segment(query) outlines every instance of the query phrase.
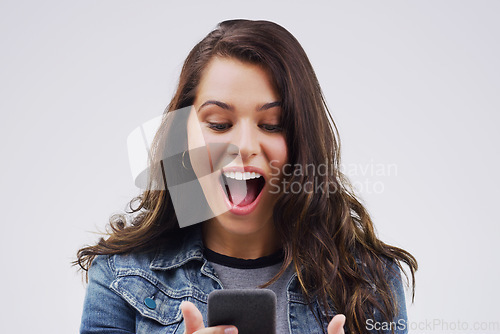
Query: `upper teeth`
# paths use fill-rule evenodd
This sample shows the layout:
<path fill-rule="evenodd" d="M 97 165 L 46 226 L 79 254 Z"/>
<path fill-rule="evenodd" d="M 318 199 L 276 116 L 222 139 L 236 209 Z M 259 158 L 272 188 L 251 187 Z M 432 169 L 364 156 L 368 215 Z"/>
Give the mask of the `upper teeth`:
<path fill-rule="evenodd" d="M 262 176 L 261 174 L 254 172 L 225 172 L 223 173 L 225 177 L 234 179 L 239 180 L 246 180 L 258 178 Z"/>

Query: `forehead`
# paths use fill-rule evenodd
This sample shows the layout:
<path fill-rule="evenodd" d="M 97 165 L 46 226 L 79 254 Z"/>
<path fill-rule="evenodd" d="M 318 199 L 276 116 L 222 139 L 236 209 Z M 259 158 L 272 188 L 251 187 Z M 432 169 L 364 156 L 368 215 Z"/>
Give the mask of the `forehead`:
<path fill-rule="evenodd" d="M 218 98 L 230 102 L 229 100 L 249 100 L 263 102 L 267 102 L 274 101 L 279 99 L 279 95 L 274 86 L 272 78 L 269 72 L 260 65 L 250 63 L 231 58 L 214 57 L 207 65 L 203 72 L 200 82 L 197 88 L 196 100 L 199 102 L 203 99 L 212 98 Z"/>

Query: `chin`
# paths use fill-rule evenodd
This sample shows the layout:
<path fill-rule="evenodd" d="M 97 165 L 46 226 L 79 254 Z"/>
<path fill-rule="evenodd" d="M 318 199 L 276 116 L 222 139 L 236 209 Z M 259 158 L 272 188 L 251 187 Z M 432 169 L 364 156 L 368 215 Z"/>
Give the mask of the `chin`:
<path fill-rule="evenodd" d="M 220 216 L 213 219 L 212 223 L 217 225 L 229 233 L 242 236 L 247 235 L 253 235 L 257 233 L 261 233 L 268 229 L 270 224 L 272 224 L 271 220 L 271 216 L 267 217 L 263 217 L 263 215 L 252 215 L 252 214 L 243 216 L 234 214 L 230 212 L 226 212 Z"/>

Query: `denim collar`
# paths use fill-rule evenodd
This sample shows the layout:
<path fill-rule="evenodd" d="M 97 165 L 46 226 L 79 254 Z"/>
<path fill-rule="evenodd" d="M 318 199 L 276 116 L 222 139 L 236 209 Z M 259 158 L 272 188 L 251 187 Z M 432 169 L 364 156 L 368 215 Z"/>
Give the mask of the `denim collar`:
<path fill-rule="evenodd" d="M 214 274 L 214 270 L 208 263 L 203 253 L 204 247 L 201 224 L 202 223 L 183 228 L 178 234 L 179 238 L 172 238 L 172 242 L 162 244 L 158 249 L 155 256 L 149 266 L 151 270 L 171 270 L 182 266 L 192 260 L 197 260 L 203 262 L 201 269 L 202 272 L 222 284 Z M 300 289 L 298 286 L 297 274 L 294 272 L 288 282 L 287 287 L 289 294 L 288 299 L 304 304 L 308 303 L 301 293 L 292 292 Z M 291 285 L 297 285 L 292 288 Z"/>
<path fill-rule="evenodd" d="M 203 245 L 201 223 L 188 227 L 182 228 L 182 232 L 178 234 L 179 238 L 169 243 L 162 244 L 158 249 L 154 258 L 150 264 L 150 269 L 155 270 L 168 270 L 177 268 L 192 260 L 206 261 L 203 255 L 204 243 Z"/>
<path fill-rule="evenodd" d="M 205 270 L 208 274 L 213 273 L 213 269 L 209 266 L 207 266 L 207 261 L 203 253 L 204 247 L 201 224 L 201 223 L 195 225 L 183 228 L 177 239 L 170 243 L 162 244 L 158 249 L 155 256 L 151 262 L 149 267 L 153 270 L 169 270 L 177 268 L 192 260 L 197 260 L 203 262 L 202 271 Z M 289 284 L 298 276 L 295 272 L 290 279 Z"/>

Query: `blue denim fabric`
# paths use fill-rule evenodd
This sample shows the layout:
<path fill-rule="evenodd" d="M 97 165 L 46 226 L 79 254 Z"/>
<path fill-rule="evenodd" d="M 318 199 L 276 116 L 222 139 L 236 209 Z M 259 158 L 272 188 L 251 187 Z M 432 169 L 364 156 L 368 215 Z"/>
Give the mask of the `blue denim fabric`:
<path fill-rule="evenodd" d="M 200 227 L 194 226 L 185 229 L 184 237 L 172 244 L 165 244 L 156 250 L 148 252 L 96 257 L 89 271 L 89 282 L 85 298 L 80 333 L 84 334 L 97 333 L 144 333 L 153 334 L 184 333 L 184 324 L 179 305 L 185 300 L 194 303 L 204 316 L 204 321 L 206 326 L 207 300 L 209 292 L 223 287 L 216 274 L 203 256 L 203 245 Z M 320 327 L 300 290 L 300 286 L 295 273 L 288 282 L 288 299 L 289 327 L 290 333 L 323 333 L 327 326 L 327 321 L 322 322 L 323 328 Z M 406 322 L 406 312 L 403 288 L 399 277 L 391 278 L 400 307 L 400 313 L 394 321 Z M 145 304 L 146 298 L 153 298 L 157 307 L 151 308 Z M 313 311 L 321 312 L 318 303 L 313 301 Z M 407 329 L 396 328 L 396 334 L 407 333 Z M 374 314 L 375 320 L 380 322 L 380 315 Z"/>

